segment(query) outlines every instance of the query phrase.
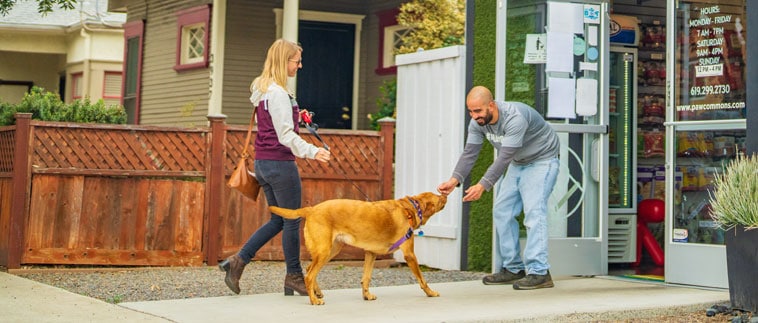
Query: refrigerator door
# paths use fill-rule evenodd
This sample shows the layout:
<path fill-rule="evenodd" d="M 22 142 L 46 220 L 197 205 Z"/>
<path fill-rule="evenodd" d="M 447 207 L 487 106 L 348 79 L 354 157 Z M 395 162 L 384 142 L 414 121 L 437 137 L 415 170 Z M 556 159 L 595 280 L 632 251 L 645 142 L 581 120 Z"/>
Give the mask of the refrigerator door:
<path fill-rule="evenodd" d="M 609 213 L 622 213 L 635 214 L 637 198 L 636 150 L 637 132 L 637 95 L 636 91 L 637 69 L 637 48 L 611 47 L 610 52 L 609 94 L 609 155 L 608 198 Z"/>

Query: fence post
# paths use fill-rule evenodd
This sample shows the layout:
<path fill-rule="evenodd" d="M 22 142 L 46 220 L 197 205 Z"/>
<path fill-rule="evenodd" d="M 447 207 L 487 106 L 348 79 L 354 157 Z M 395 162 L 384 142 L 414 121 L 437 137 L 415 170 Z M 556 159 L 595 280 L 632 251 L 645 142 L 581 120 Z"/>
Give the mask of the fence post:
<path fill-rule="evenodd" d="M 20 268 L 25 242 L 25 221 L 28 211 L 29 192 L 31 184 L 31 165 L 30 146 L 32 143 L 31 113 L 15 113 L 16 120 L 12 185 L 11 209 L 9 222 L 8 251 L 7 269 L 14 269 Z"/>
<path fill-rule="evenodd" d="M 220 245 L 219 225 L 224 187 L 225 172 L 224 171 L 226 131 L 225 115 L 210 115 L 206 117 L 210 120 L 210 133 L 208 163 L 206 167 L 206 204 L 205 213 L 207 221 L 207 234 L 204 240 L 206 261 L 208 265 L 216 265 L 219 259 Z"/>
<path fill-rule="evenodd" d="M 395 123 L 395 119 L 390 117 L 386 117 L 378 120 L 383 146 L 382 175 L 381 173 L 382 191 L 382 200 L 393 199 L 394 177 L 394 143 Z"/>

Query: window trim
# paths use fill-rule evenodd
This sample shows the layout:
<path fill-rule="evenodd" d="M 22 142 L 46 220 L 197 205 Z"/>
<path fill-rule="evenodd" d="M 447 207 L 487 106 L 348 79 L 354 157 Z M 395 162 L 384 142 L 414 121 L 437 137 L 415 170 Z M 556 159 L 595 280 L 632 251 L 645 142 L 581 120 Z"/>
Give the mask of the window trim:
<path fill-rule="evenodd" d="M 384 67 L 384 51 L 385 31 L 386 27 L 397 25 L 397 20 L 396 18 L 399 13 L 399 9 L 397 8 L 387 10 L 376 13 L 379 20 L 378 57 L 377 66 L 374 72 L 379 75 L 389 75 L 397 73 L 397 68 L 395 65 L 388 67 Z"/>
<path fill-rule="evenodd" d="M 210 18 L 210 5 L 204 5 L 195 7 L 176 12 L 177 20 L 177 35 L 176 40 L 175 63 L 174 70 L 178 72 L 201 68 L 207 68 L 209 65 L 209 52 Z M 200 23 L 204 24 L 205 32 L 203 37 L 204 51 L 202 61 L 198 62 L 182 64 L 182 54 L 184 34 L 184 28 L 191 25 L 199 24 Z"/>
<path fill-rule="evenodd" d="M 83 97 L 83 91 L 81 91 L 82 84 L 81 83 L 83 80 L 83 72 L 77 72 L 75 73 L 71 73 L 71 96 L 72 100 L 76 100 L 84 98 Z M 80 94 L 78 96 L 77 94 L 77 90 L 80 90 Z"/>
<path fill-rule="evenodd" d="M 124 23 L 124 56 L 123 60 L 121 94 L 120 104 L 125 107 L 125 102 L 127 81 L 126 80 L 128 69 L 128 56 L 129 52 L 128 47 L 129 40 L 133 38 L 139 38 L 138 44 L 137 67 L 135 72 L 134 70 L 136 80 L 134 98 L 134 117 L 133 115 L 134 124 L 140 124 L 141 106 L 141 82 L 142 66 L 144 39 L 144 20 L 135 21 Z"/>

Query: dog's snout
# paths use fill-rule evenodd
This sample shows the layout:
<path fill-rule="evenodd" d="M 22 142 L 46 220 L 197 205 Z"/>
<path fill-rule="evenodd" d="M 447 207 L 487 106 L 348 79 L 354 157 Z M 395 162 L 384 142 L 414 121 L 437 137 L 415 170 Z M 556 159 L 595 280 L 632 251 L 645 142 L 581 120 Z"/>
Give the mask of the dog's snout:
<path fill-rule="evenodd" d="M 447 200 L 447 196 L 445 195 L 439 195 L 439 204 L 441 210 L 446 204 Z"/>

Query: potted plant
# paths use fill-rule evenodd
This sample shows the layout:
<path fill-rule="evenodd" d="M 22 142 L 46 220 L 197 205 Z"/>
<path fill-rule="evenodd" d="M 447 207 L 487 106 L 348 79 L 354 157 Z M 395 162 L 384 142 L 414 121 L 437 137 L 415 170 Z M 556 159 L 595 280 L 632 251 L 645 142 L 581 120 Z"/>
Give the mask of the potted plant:
<path fill-rule="evenodd" d="M 717 175 L 714 179 L 714 189 L 710 197 L 712 217 L 721 228 L 725 230 L 728 280 L 731 304 L 733 308 L 758 313 L 758 280 L 755 275 L 758 270 L 758 154 L 748 156 L 740 155 L 729 163 L 722 174 Z"/>

